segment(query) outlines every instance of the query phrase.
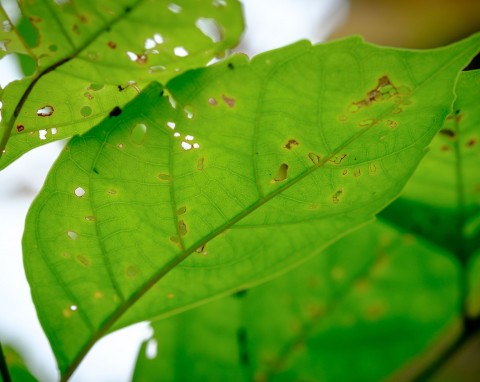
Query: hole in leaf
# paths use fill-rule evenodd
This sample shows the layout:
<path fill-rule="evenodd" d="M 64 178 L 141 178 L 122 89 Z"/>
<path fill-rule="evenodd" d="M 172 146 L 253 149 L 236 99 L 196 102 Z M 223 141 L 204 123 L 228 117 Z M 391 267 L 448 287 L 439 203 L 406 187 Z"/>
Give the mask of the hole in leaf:
<path fill-rule="evenodd" d="M 174 130 L 176 125 L 175 122 L 169 121 L 168 121 L 167 124 L 168 127 L 173 130 L 173 128 Z"/>
<path fill-rule="evenodd" d="M 194 116 L 194 110 L 192 106 L 188 105 L 186 105 L 183 109 L 188 119 L 192 119 Z"/>
<path fill-rule="evenodd" d="M 85 190 L 81 187 L 77 187 L 74 192 L 77 197 L 83 197 L 85 194 Z"/>
<path fill-rule="evenodd" d="M 178 46 L 174 48 L 174 54 L 178 57 L 185 57 L 189 55 L 188 51 L 183 47 L 182 46 Z"/>
<path fill-rule="evenodd" d="M 157 351 L 158 345 L 156 339 L 152 338 L 147 343 L 145 351 L 145 355 L 147 359 L 153 359 L 157 357 Z"/>
<path fill-rule="evenodd" d="M 182 7 L 180 5 L 173 3 L 169 3 L 168 6 L 167 6 L 170 11 L 177 14 L 181 12 L 182 11 Z"/>
<path fill-rule="evenodd" d="M 164 41 L 163 36 L 161 34 L 157 33 L 155 33 L 153 37 L 154 41 L 158 44 L 162 44 Z"/>
<path fill-rule="evenodd" d="M 288 173 L 287 175 L 288 170 L 288 166 L 286 163 L 282 163 L 280 166 L 274 179 L 275 182 L 280 182 L 286 180 L 288 177 Z"/>
<path fill-rule="evenodd" d="M 37 116 L 43 117 L 47 117 L 52 115 L 54 111 L 54 108 L 51 106 L 47 105 L 37 110 Z"/>
<path fill-rule="evenodd" d="M 39 130 L 39 136 L 40 140 L 46 140 L 47 130 L 43 129 L 41 130 Z"/>
<path fill-rule="evenodd" d="M 78 309 L 79 308 L 75 305 L 72 305 L 68 308 L 72 311 L 77 311 Z"/>
<path fill-rule="evenodd" d="M 217 43 L 223 40 L 223 34 L 221 29 L 218 23 L 214 19 L 210 18 L 198 18 L 195 23 L 196 27 L 204 34 L 211 39 L 213 43 Z"/>
<path fill-rule="evenodd" d="M 67 231 L 67 234 L 70 239 L 74 240 L 78 239 L 78 235 L 79 236 L 76 232 L 72 231 Z"/>
<path fill-rule="evenodd" d="M 147 127 L 145 124 L 141 123 L 134 126 L 135 127 L 131 130 L 130 137 L 131 141 L 135 144 L 138 145 L 142 145 L 144 142 L 146 135 L 147 131 Z"/>
<path fill-rule="evenodd" d="M 192 144 L 191 144 L 187 142 L 184 141 L 181 143 L 181 147 L 186 151 L 190 150 L 193 147 Z"/>

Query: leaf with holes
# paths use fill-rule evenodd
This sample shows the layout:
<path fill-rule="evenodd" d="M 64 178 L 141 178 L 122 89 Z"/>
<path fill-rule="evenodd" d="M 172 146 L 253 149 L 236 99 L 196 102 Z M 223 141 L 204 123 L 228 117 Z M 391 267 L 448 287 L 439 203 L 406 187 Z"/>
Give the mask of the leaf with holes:
<path fill-rule="evenodd" d="M 398 380 L 411 380 L 420 366 L 429 360 L 419 358 L 410 364 L 414 357 L 430 350 L 440 351 L 458 334 L 459 310 L 459 267 L 447 254 L 383 223 L 376 222 L 342 239 L 323 253 L 294 270 L 270 282 L 153 324 L 154 336 L 143 344 L 139 352 L 133 380 L 137 382 L 169 381 L 350 381 L 354 374 L 357 381 L 379 381 L 395 373 Z"/>
<path fill-rule="evenodd" d="M 454 105 L 454 113 L 449 116 L 446 122 L 433 141 L 430 151 L 406 187 L 401 197 L 382 212 L 382 217 L 448 250 L 458 258 L 468 269 L 473 269 L 469 279 L 472 287 L 468 310 L 472 316 L 480 314 L 479 297 L 480 292 L 479 283 L 478 248 L 480 248 L 480 174 L 477 167 L 480 162 L 480 110 L 478 106 L 480 102 L 480 71 L 468 71 L 461 74 L 456 89 L 457 99 Z"/>
<path fill-rule="evenodd" d="M 1 59 L 8 54 L 16 52 L 17 53 L 27 53 L 28 49 L 24 41 L 20 38 L 15 26 L 10 19 L 3 8 L 0 4 L 0 59 Z"/>
<path fill-rule="evenodd" d="M 106 1 L 35 1 L 21 2 L 23 13 L 38 31 L 37 45 L 31 48 L 25 43 L 31 58 L 37 62 L 38 70 L 30 77 L 13 83 L 6 87 L 1 99 L 3 105 L 0 129 L 0 168 L 4 168 L 28 150 L 52 141 L 66 138 L 87 131 L 117 107 L 121 107 L 130 100 L 147 84 L 153 80 L 164 82 L 186 69 L 202 66 L 236 44 L 243 30 L 241 7 L 237 0 L 222 1 L 202 0 L 164 0 L 144 1 L 140 0 Z M 17 35 L 16 41 L 23 42 L 7 18 L 3 21 L 5 28 L 13 28 L 6 33 Z M 0 33 L 0 53 L 3 47 L 1 40 L 4 36 Z"/>
<path fill-rule="evenodd" d="M 169 314 L 206 299 L 257 283 L 305 260 L 347 232 L 368 221 L 400 192 L 451 109 L 454 85 L 459 71 L 478 50 L 480 34 L 445 48 L 428 51 L 407 51 L 376 47 L 356 37 L 313 47 L 306 41 L 257 56 L 251 62 L 242 54 L 210 67 L 188 71 L 167 83 L 168 96 L 155 82 L 127 106 L 81 137 L 74 137 L 52 169 L 44 187 L 29 211 L 23 242 L 26 270 L 39 317 L 56 355 L 62 373 L 66 379 L 95 342 L 104 334 L 135 322 Z"/>

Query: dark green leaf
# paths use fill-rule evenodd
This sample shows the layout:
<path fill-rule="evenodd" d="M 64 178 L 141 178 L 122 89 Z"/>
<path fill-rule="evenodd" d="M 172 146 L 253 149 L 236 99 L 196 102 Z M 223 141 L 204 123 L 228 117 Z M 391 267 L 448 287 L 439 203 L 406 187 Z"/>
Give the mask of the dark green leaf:
<path fill-rule="evenodd" d="M 153 324 L 155 336 L 141 346 L 134 377 L 134 382 L 167 381 L 346 381 L 379 381 L 392 374 L 399 380 L 411 380 L 417 370 L 428 363 L 429 357 L 419 358 L 420 354 L 443 349 L 458 332 L 460 289 L 457 281 L 460 273 L 459 265 L 445 253 L 426 242 L 419 241 L 384 224 L 376 223 L 347 236 L 320 255 L 298 268 L 266 284 L 250 289 L 242 295 L 225 298 Z"/>

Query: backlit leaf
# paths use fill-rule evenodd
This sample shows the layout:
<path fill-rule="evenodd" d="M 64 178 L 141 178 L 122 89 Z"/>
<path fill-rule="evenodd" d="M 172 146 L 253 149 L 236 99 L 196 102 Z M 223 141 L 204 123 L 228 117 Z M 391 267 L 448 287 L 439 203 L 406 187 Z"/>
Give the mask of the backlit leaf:
<path fill-rule="evenodd" d="M 465 276 L 469 283 L 473 294 L 469 298 L 468 310 L 473 315 L 478 315 L 480 311 L 480 274 L 478 264 L 478 253 L 476 260 L 474 254 L 480 247 L 480 173 L 478 169 L 480 161 L 480 91 L 480 71 L 461 72 L 456 90 L 457 98 L 454 107 L 454 111 L 433 141 L 429 152 L 418 168 L 399 199 L 382 212 L 382 216 L 409 231 L 425 238 L 438 245 L 448 249 L 467 267 L 471 275 Z"/>
<path fill-rule="evenodd" d="M 187 69 L 204 65 L 236 44 L 242 32 L 243 24 L 240 4 L 235 0 L 220 2 L 209 0 L 148 1 L 144 0 L 74 1 L 35 0 L 22 3 L 23 13 L 39 32 L 39 44 L 31 49 L 31 56 L 37 63 L 38 69 L 32 76 L 13 83 L 6 87 L 2 97 L 3 107 L 0 128 L 0 169 L 6 166 L 28 150 L 52 141 L 66 138 L 86 131 L 101 121 L 116 106 L 122 106 L 153 80 L 165 82 L 172 77 Z M 49 113 L 41 113 L 48 106 Z"/>
<path fill-rule="evenodd" d="M 143 344 L 139 352 L 134 378 L 134 382 L 175 381 L 318 381 L 326 382 L 379 381 L 393 374 L 398 376 L 397 380 L 412 380 L 419 366 L 424 366 L 428 360 L 417 357 L 435 347 L 437 351 L 444 348 L 458 332 L 460 290 L 458 284 L 460 268 L 447 254 L 430 245 L 382 223 L 374 223 L 344 238 L 323 253 L 294 270 L 268 283 L 152 324 L 155 335 Z"/>
<path fill-rule="evenodd" d="M 74 137 L 53 167 L 43 189 L 29 211 L 23 243 L 26 270 L 39 317 L 51 343 L 64 378 L 69 376 L 91 346 L 104 334 L 129 324 L 174 312 L 204 300 L 268 279 L 316 254 L 334 240 L 364 223 L 399 194 L 450 110 L 455 82 L 458 72 L 478 50 L 480 35 L 446 48 L 428 51 L 406 51 L 375 47 L 353 38 L 313 47 L 305 41 L 255 57 L 251 62 L 240 54 L 211 67 L 189 71 L 167 83 L 165 93 L 155 82 L 124 108 L 81 137 Z"/>

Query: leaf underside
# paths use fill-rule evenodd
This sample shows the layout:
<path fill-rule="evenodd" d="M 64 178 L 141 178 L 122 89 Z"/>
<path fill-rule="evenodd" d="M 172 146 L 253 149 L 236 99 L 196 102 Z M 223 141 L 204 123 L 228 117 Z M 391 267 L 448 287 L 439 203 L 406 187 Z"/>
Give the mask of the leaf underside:
<path fill-rule="evenodd" d="M 203 66 L 216 56 L 222 55 L 237 43 L 243 30 L 241 6 L 237 0 L 223 2 L 208 0 L 157 0 L 151 1 L 139 0 L 77 1 L 61 2 L 36 0 L 22 3 L 22 12 L 39 34 L 37 46 L 30 48 L 17 32 L 16 28 L 2 11 L 0 15 L 0 24 L 9 26 L 8 36 L 0 33 L 0 45 L 3 37 L 7 43 L 8 53 L 16 52 L 28 55 L 37 63 L 37 70 L 32 76 L 10 84 L 5 88 L 2 97 L 2 120 L 0 124 L 0 169 L 5 167 L 27 151 L 44 144 L 86 132 L 97 124 L 117 106 L 121 107 L 137 95 L 140 90 L 153 80 L 164 82 L 188 69 Z"/>
<path fill-rule="evenodd" d="M 23 243 L 25 267 L 41 323 L 51 343 L 64 378 L 68 377 L 95 341 L 108 332 L 136 322 L 173 313 L 206 299 L 255 284 L 305 260 L 345 233 L 372 219 L 373 215 L 395 198 L 414 170 L 451 108 L 454 85 L 458 72 L 477 51 L 479 35 L 446 48 L 422 52 L 379 48 L 353 38 L 313 47 L 305 41 L 248 60 L 240 54 L 211 67 L 189 71 L 167 83 L 168 96 L 157 83 L 152 84 L 117 115 L 107 119 L 81 137 L 74 137 L 53 167 L 43 189 L 28 214 Z"/>
<path fill-rule="evenodd" d="M 152 324 L 155 335 L 143 343 L 139 352 L 133 382 L 202 380 L 209 381 L 351 381 L 353 374 L 358 381 L 374 381 L 383 380 L 424 351 L 442 334 L 451 335 L 450 331 L 458 329 L 459 289 L 457 281 L 460 273 L 458 265 L 435 247 L 380 222 L 376 222 L 345 237 L 321 254 L 296 269 L 268 283 Z M 398 372 L 399 380 L 412 380 L 411 367 Z"/>

